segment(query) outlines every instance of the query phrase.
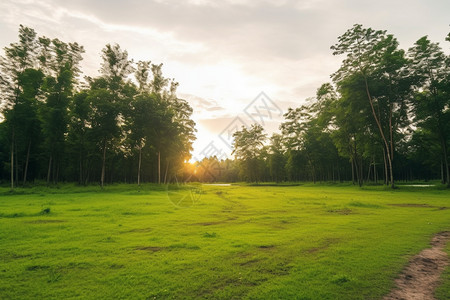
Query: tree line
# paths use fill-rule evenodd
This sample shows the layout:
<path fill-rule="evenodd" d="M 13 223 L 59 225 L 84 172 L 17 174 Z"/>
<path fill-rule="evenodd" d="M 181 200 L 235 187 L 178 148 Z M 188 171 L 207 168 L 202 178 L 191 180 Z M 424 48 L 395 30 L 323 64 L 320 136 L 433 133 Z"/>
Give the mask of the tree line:
<path fill-rule="evenodd" d="M 0 180 L 14 187 L 38 180 L 53 183 L 68 181 L 84 184 L 98 182 L 101 186 L 110 182 L 150 182 L 165 183 L 175 180 L 222 181 L 351 181 L 359 185 L 370 182 L 382 182 L 394 188 L 396 180 L 439 179 L 450 186 L 449 150 L 450 140 L 450 56 L 445 54 L 439 44 L 422 37 L 407 51 L 400 49 L 397 39 L 383 30 L 374 30 L 357 24 L 345 32 L 331 48 L 334 55 L 344 56 L 340 68 L 330 76 L 332 81 L 319 87 L 315 96 L 299 107 L 287 109 L 279 132 L 269 137 L 257 123 L 234 133 L 234 159 L 220 160 L 216 157 L 205 158 L 194 168 L 187 164 L 195 135 L 195 124 L 191 119 L 192 109 L 186 101 L 178 98 L 176 94 L 178 83 L 163 76 L 162 65 L 144 61 L 134 62 L 119 45 L 106 45 L 101 54 L 100 76 L 94 78 L 81 75 L 80 64 L 84 50 L 81 45 L 38 36 L 32 28 L 19 26 L 19 41 L 4 48 L 4 55 L 0 57 L 1 116 L 0 131 Z"/>
<path fill-rule="evenodd" d="M 280 127 L 280 133 L 275 133 L 269 138 L 260 125 L 254 124 L 249 128 L 244 127 L 234 134 L 234 154 L 237 161 L 221 161 L 216 158 L 208 158 L 198 164 L 198 179 L 207 180 L 286 181 L 308 180 L 313 181 L 334 181 L 351 180 L 360 186 L 366 182 L 382 182 L 394 188 L 396 180 L 438 179 L 450 187 L 449 149 L 450 143 L 450 56 L 445 54 L 439 44 L 431 41 L 425 36 L 416 41 L 412 47 L 406 51 L 400 48 L 397 39 L 383 30 L 375 30 L 356 24 L 339 37 L 337 43 L 331 47 L 334 55 L 344 56 L 341 67 L 331 75 L 332 82 L 323 84 L 317 91 L 316 96 L 297 108 L 289 108 L 284 115 L 285 120 Z M 445 39 L 450 42 L 450 33 Z"/>
<path fill-rule="evenodd" d="M 192 110 L 187 101 L 177 97 L 176 92 L 178 84 L 174 79 L 165 78 L 162 72 L 162 64 L 153 64 L 149 61 L 139 61 L 135 63 L 119 45 L 106 44 L 101 53 L 102 60 L 99 77 L 83 77 L 80 68 L 84 47 L 76 43 L 67 43 L 55 38 L 39 37 L 34 29 L 19 25 L 19 40 L 4 48 L 4 55 L 0 56 L 1 117 L 0 130 L 0 181 L 11 183 L 11 188 L 38 180 L 45 181 L 49 184 L 63 181 L 78 182 L 82 184 L 97 182 L 102 186 L 110 182 L 168 182 L 189 158 L 195 136 L 195 123 L 191 120 Z"/>

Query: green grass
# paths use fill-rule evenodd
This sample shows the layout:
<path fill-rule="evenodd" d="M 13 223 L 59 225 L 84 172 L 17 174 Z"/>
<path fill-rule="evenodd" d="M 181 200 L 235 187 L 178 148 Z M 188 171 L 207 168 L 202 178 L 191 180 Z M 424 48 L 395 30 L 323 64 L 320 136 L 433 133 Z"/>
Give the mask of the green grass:
<path fill-rule="evenodd" d="M 309 184 L 296 186 L 195 186 L 194 190 L 170 187 L 168 191 L 154 185 L 137 186 L 114 185 L 102 190 L 95 186 L 83 188 L 65 184 L 58 189 L 41 187 L 17 190 L 11 194 L 7 188 L 0 189 L 0 299 L 61 299 L 80 298 L 103 299 L 182 299 L 199 298 L 222 299 L 380 299 L 392 289 L 394 279 L 411 257 L 427 247 L 432 236 L 439 231 L 450 230 L 450 208 L 450 190 L 406 187 L 391 191 L 377 186 L 361 189 L 351 186 Z M 443 275 L 443 283 L 436 293 L 441 300 L 450 294 L 450 273 L 448 269 Z"/>

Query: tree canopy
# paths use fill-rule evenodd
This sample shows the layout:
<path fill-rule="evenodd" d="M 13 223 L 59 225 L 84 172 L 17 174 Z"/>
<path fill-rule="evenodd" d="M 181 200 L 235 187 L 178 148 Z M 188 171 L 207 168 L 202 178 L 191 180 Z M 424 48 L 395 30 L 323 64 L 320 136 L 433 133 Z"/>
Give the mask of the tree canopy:
<path fill-rule="evenodd" d="M 169 181 L 181 171 L 184 161 L 189 159 L 195 137 L 195 124 L 191 119 L 192 109 L 186 101 L 177 97 L 176 92 L 177 82 L 165 78 L 162 71 L 162 64 L 155 65 L 147 61 L 134 62 L 119 45 L 106 44 L 101 53 L 102 60 L 99 77 L 81 79 L 80 63 L 85 49 L 77 43 L 67 43 L 55 38 L 39 37 L 33 29 L 20 25 L 19 30 L 19 41 L 4 49 L 4 55 L 0 57 L 0 78 L 3 121 L 0 125 L 0 154 L 2 166 L 0 173 L 0 180 L 9 179 L 11 187 L 36 180 L 46 180 L 47 184 L 62 181 L 77 181 L 81 184 L 98 181 L 102 186 L 108 182 L 154 182 Z"/>

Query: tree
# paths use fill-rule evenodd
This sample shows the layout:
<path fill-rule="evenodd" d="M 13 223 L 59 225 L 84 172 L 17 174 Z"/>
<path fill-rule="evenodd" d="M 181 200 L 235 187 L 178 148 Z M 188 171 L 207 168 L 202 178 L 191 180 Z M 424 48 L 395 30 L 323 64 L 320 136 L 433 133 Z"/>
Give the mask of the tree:
<path fill-rule="evenodd" d="M 89 91 L 85 88 L 74 95 L 70 104 L 69 105 L 69 118 L 67 143 L 72 159 L 70 164 L 73 168 L 77 167 L 78 171 L 78 176 L 73 177 L 78 179 L 79 184 L 86 184 L 89 177 L 89 153 L 92 153 L 95 149 L 94 143 L 92 143 L 92 118 L 93 112 L 89 100 Z"/>
<path fill-rule="evenodd" d="M 414 94 L 413 99 L 415 111 L 416 124 L 430 134 L 440 145 L 441 157 L 444 172 L 442 178 L 442 183 L 450 186 L 449 150 L 450 128 L 450 111 L 448 108 L 450 105 L 450 92 L 449 88 L 450 80 L 450 66 L 446 61 L 448 59 L 440 48 L 438 43 L 432 43 L 425 35 L 415 43 L 413 47 L 409 49 L 409 55 L 412 61 L 410 69 L 415 82 L 413 86 Z"/>
<path fill-rule="evenodd" d="M 128 142 L 132 149 L 138 149 L 138 155 L 137 182 L 140 186 L 141 179 L 142 151 L 145 146 L 150 147 L 154 138 L 152 130 L 153 130 L 156 124 L 158 115 L 156 112 L 157 106 L 157 100 L 154 94 L 144 93 L 139 93 L 133 100 L 129 111 L 125 119 L 125 126 L 128 133 Z"/>
<path fill-rule="evenodd" d="M 1 161 L 0 180 L 4 180 L 8 175 L 12 190 L 22 178 L 24 185 L 27 180 L 42 179 L 56 183 L 60 180 L 75 180 L 84 185 L 94 178 L 100 178 L 102 187 L 107 179 L 127 181 L 136 176 L 139 184 L 144 173 L 149 181 L 164 177 L 165 183 L 178 174 L 185 161 L 189 159 L 195 132 L 195 123 L 190 119 L 193 111 L 188 102 L 176 96 L 177 81 L 165 78 L 162 73 L 162 64 L 153 65 L 148 61 L 138 61 L 135 76 L 136 84 L 130 79 L 134 69 L 133 61 L 128 58 L 128 53 L 117 45 L 106 45 L 102 52 L 101 77 L 85 79 L 87 84 L 80 84 L 79 77 L 81 73 L 79 66 L 84 48 L 76 43 L 66 43 L 55 38 L 39 37 L 33 29 L 19 26 L 19 41 L 5 48 L 5 54 L 0 57 L 0 83 L 1 87 L 0 120 L 0 155 Z M 161 165 L 161 156 L 163 172 L 159 166 L 156 176 L 156 164 Z M 42 165 L 43 158 L 49 159 Z"/>
<path fill-rule="evenodd" d="M 233 150 L 232 155 L 234 154 L 237 160 L 241 161 L 241 171 L 246 180 L 258 182 L 261 177 L 261 173 L 259 165 L 259 160 L 261 157 L 264 146 L 264 143 L 267 137 L 262 126 L 258 124 L 252 124 L 249 129 L 243 126 L 241 130 L 237 131 L 233 134 L 234 139 L 233 144 Z"/>
<path fill-rule="evenodd" d="M 354 75 L 361 76 L 364 84 L 365 93 L 384 148 L 389 170 L 389 181 L 392 188 L 394 188 L 394 173 L 393 169 L 394 151 L 394 134 L 396 130 L 393 120 L 393 112 L 394 108 L 404 107 L 401 103 L 403 99 L 403 92 L 400 91 L 402 87 L 399 83 L 401 76 L 402 69 L 406 62 L 403 50 L 398 50 L 398 41 L 391 35 L 386 34 L 386 31 L 363 28 L 362 25 L 356 24 L 344 34 L 338 38 L 338 43 L 331 47 L 334 55 L 346 54 L 346 58 L 337 72 L 332 75 L 333 79 L 338 86 L 344 79 Z M 388 87 L 383 93 L 379 93 L 381 87 Z"/>
<path fill-rule="evenodd" d="M 19 42 L 10 44 L 10 46 L 4 48 L 5 56 L 0 57 L 0 65 L 2 74 L 0 82 L 2 91 L 1 96 L 3 113 L 8 124 L 7 129 L 9 131 L 10 157 L 10 181 L 11 189 L 14 189 L 14 180 L 18 181 L 17 148 L 17 127 L 20 121 L 16 115 L 16 111 L 17 105 L 22 93 L 22 84 L 27 84 L 27 80 L 24 80 L 26 76 L 21 76 L 26 70 L 34 67 L 35 63 L 35 57 L 37 45 L 36 40 L 36 33 L 33 29 L 20 25 L 19 30 Z"/>
<path fill-rule="evenodd" d="M 15 106 L 15 117 L 18 121 L 16 125 L 16 130 L 18 146 L 22 145 L 22 150 L 21 152 L 26 152 L 23 173 L 23 184 L 25 185 L 27 178 L 29 168 L 30 156 L 32 152 L 32 148 L 36 149 L 40 142 L 40 128 L 41 124 L 38 115 L 38 106 L 39 104 L 37 98 L 39 94 L 43 80 L 44 75 L 41 71 L 33 69 L 26 69 L 19 77 L 19 84 L 22 88 L 19 98 Z M 17 149 L 16 151 L 20 151 L 21 149 Z"/>
<path fill-rule="evenodd" d="M 45 147 L 48 153 L 49 160 L 47 174 L 47 185 L 50 181 L 51 175 L 53 175 L 53 182 L 57 184 L 64 159 L 65 146 L 68 122 L 69 122 L 68 108 L 73 96 L 77 77 L 80 71 L 79 64 L 82 59 L 81 55 L 84 51 L 83 47 L 74 42 L 68 44 L 57 39 L 53 39 L 49 45 L 47 38 L 40 38 L 42 51 L 39 59 L 44 68 L 48 73 L 44 81 L 43 87 L 45 103 L 41 108 L 41 119 L 45 143 Z M 50 53 L 47 53 L 49 48 Z"/>
<path fill-rule="evenodd" d="M 283 139 L 282 135 L 274 133 L 270 138 L 269 155 L 269 164 L 270 174 L 273 180 L 278 182 L 282 181 L 285 177 L 284 172 L 285 174 L 285 163 L 286 165 L 285 153 L 283 145 Z"/>
<path fill-rule="evenodd" d="M 374 136 L 377 129 L 374 121 L 370 122 L 372 120 L 370 109 L 366 104 L 364 93 L 364 82 L 360 76 L 355 75 L 348 77 L 340 82 L 338 88 L 339 96 L 332 105 L 331 109 L 334 113 L 331 123 L 333 129 L 331 136 L 338 151 L 341 156 L 348 158 L 351 164 L 351 175 L 353 183 L 357 182 L 360 187 L 363 183 L 363 165 L 365 150 L 368 143 L 375 141 Z"/>
<path fill-rule="evenodd" d="M 123 105 L 129 102 L 134 93 L 132 85 L 126 83 L 126 79 L 133 71 L 132 60 L 129 59 L 127 51 L 121 49 L 118 44 L 113 45 L 107 44 L 102 51 L 101 77 L 91 81 L 91 89 L 88 97 L 94 112 L 92 125 L 94 134 L 95 135 L 102 153 L 102 162 L 100 182 L 102 188 L 105 182 L 106 160 L 107 150 L 113 146 L 114 140 L 120 137 L 121 133 L 121 124 Z"/>

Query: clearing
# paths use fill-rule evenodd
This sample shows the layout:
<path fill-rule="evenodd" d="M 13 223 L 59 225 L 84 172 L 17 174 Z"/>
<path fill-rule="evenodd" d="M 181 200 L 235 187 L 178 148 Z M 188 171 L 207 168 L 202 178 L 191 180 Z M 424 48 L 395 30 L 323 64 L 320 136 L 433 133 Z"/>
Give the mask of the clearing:
<path fill-rule="evenodd" d="M 136 186 L 126 185 L 109 186 L 103 191 L 96 187 L 77 187 L 66 185 L 56 189 L 39 188 L 18 189 L 14 195 L 0 188 L 0 299 L 124 298 L 129 299 L 193 298 L 210 299 L 272 298 L 293 299 L 382 299 L 394 289 L 409 262 L 426 248 L 430 248 L 430 242 L 437 233 L 450 230 L 450 191 L 431 187 L 402 187 L 393 191 L 378 187 L 360 188 L 342 185 L 256 186 L 195 186 L 193 190 L 173 187 L 169 190 L 153 185 L 144 185 L 138 190 Z M 450 274 L 448 266 L 443 272 L 434 295 L 437 299 L 447 299 L 450 294 Z M 450 253 L 449 242 L 445 247 L 442 241 L 437 243 L 445 253 Z M 187 194 L 196 198 L 188 205 L 182 205 Z"/>

